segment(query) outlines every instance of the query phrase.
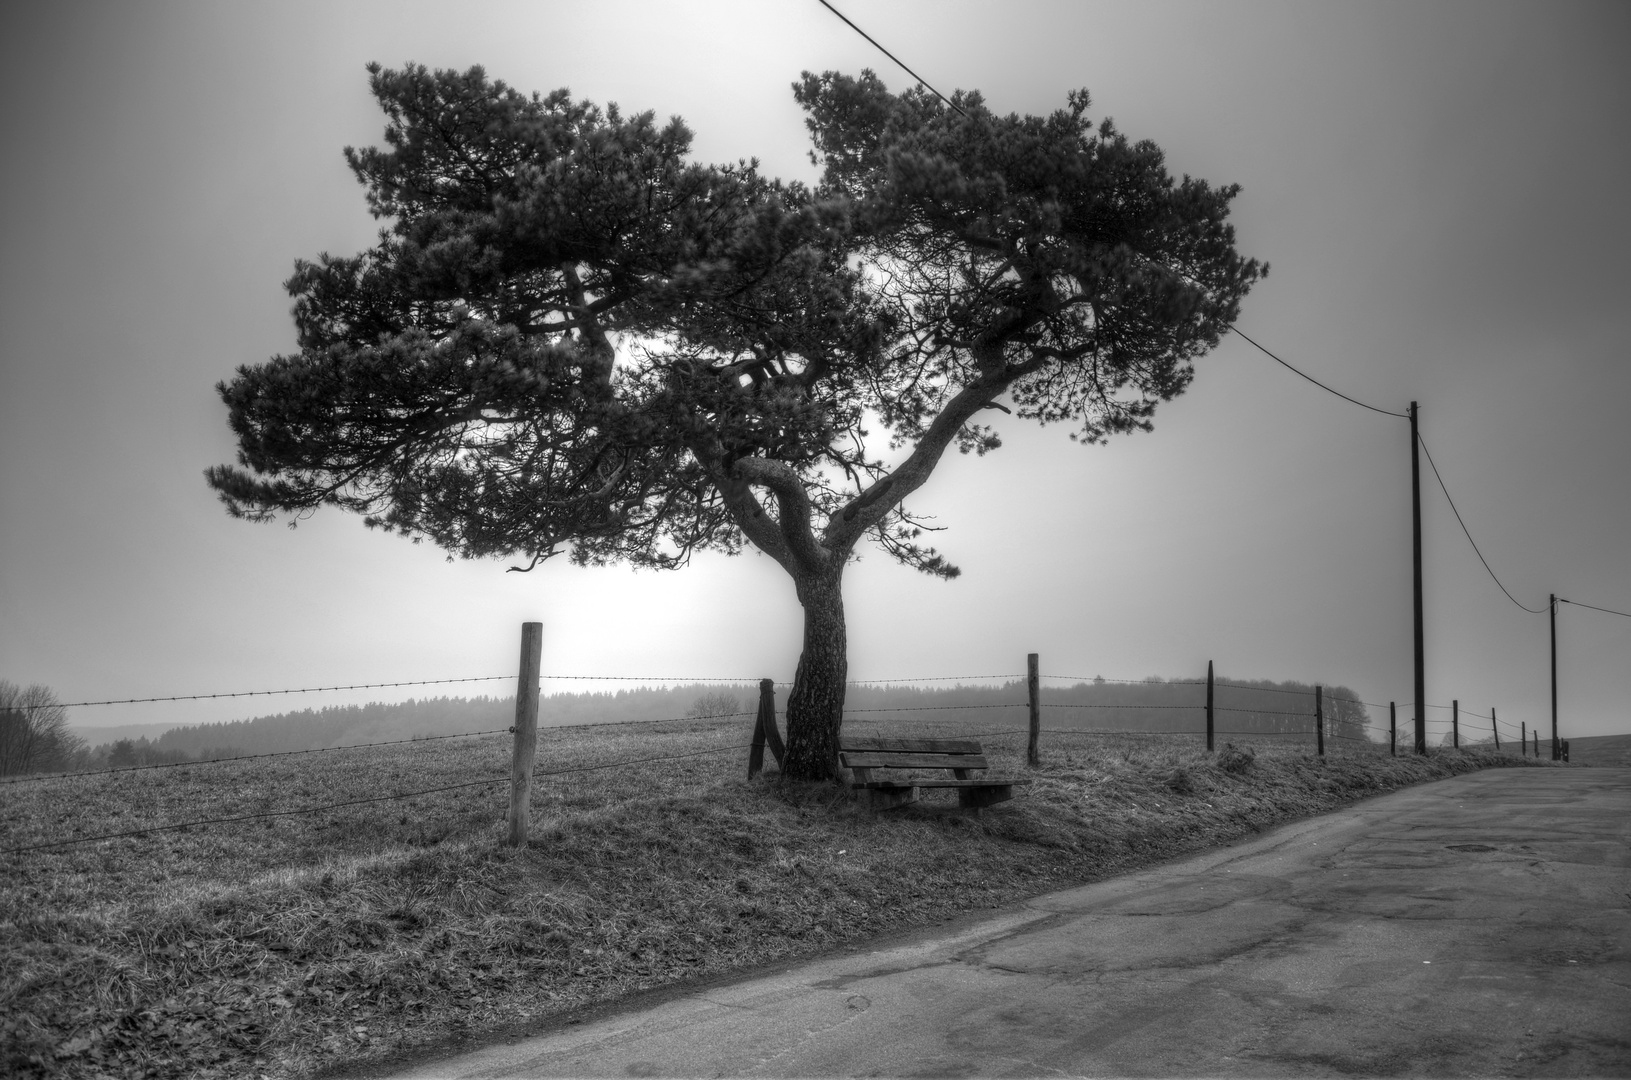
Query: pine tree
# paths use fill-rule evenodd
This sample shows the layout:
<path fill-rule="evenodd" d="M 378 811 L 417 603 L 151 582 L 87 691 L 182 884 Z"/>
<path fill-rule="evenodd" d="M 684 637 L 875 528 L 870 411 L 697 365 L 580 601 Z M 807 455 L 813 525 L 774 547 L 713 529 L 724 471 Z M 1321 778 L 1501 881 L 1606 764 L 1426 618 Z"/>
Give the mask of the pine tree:
<path fill-rule="evenodd" d="M 1237 189 L 1167 175 L 1160 149 L 1088 121 L 1085 91 L 1049 117 L 996 116 L 977 94 L 957 94 L 953 110 L 921 90 L 892 95 L 875 76 L 807 75 L 795 86 L 824 176 L 815 189 L 762 177 L 753 163 L 711 167 L 689 162 L 686 126 L 573 101 L 566 91 L 526 97 L 474 68 L 463 72 L 373 68 L 370 87 L 389 119 L 384 148 L 346 151 L 374 214 L 389 223 L 367 253 L 299 262 L 290 281 L 299 351 L 239 370 L 220 390 L 239 444 L 239 463 L 206 474 L 233 514 L 259 520 L 331 504 L 464 557 L 520 557 L 527 566 L 562 552 L 578 563 L 680 568 L 696 550 L 761 549 L 790 573 L 806 617 L 803 649 L 788 704 L 788 776 L 815 779 L 834 776 L 847 666 L 841 573 L 864 538 L 919 571 L 951 579 L 959 570 L 929 546 L 904 501 L 926 481 L 949 447 L 982 455 L 1001 445 L 983 410 L 1072 425 L 1083 442 L 1148 427 L 1156 403 L 1182 392 L 1265 268 L 1237 254 L 1226 210 Z"/>

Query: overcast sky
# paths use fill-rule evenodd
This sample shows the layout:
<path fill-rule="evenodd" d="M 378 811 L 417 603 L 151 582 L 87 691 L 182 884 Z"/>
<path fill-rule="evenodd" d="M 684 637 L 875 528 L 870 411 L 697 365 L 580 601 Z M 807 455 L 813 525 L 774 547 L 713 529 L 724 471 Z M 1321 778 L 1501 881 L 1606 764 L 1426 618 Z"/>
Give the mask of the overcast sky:
<path fill-rule="evenodd" d="M 0 23 L 4 163 L 0 260 L 0 679 L 50 685 L 64 701 L 511 673 L 522 620 L 543 620 L 548 674 L 790 679 L 801 631 L 790 579 L 766 557 L 704 557 L 677 573 L 455 561 L 327 510 L 291 529 L 229 521 L 201 474 L 235 452 L 214 383 L 294 345 L 284 281 L 295 259 L 368 247 L 376 230 L 340 149 L 378 143 L 384 122 L 367 91 L 365 63 L 482 66 L 511 85 L 685 117 L 703 161 L 758 157 L 772 174 L 814 179 L 790 84 L 804 70 L 875 68 L 893 89 L 910 80 L 813 0 L 564 3 L 149 3 L 6 5 Z M 942 91 L 980 89 L 997 112 L 1046 113 L 1079 86 L 1128 134 L 1163 146 L 1172 172 L 1243 185 L 1233 213 L 1241 250 L 1273 267 L 1244 303 L 1240 328 L 1319 379 L 1390 411 L 1420 400 L 1424 435 L 1484 555 L 1521 602 L 1543 608 L 1549 594 L 1631 611 L 1631 366 L 1627 362 L 1631 5 L 1603 4 L 973 3 L 846 0 L 838 6 Z M 869 552 L 845 576 L 853 679 L 1021 673 L 1032 650 L 1050 675 L 1195 677 L 1211 658 L 1225 675 L 1344 683 L 1372 703 L 1411 699 L 1409 426 L 1327 395 L 1232 337 L 1200 363 L 1189 393 L 1157 411 L 1154 431 L 1084 450 L 1058 429 L 1003 422 L 1004 449 L 983 459 L 950 456 L 912 505 L 950 528 L 935 541 L 965 572 L 943 583 Z M 1486 575 L 1435 486 L 1425 492 L 1427 698 L 1534 724 L 1549 717 L 1548 618 L 1519 611 Z M 1567 606 L 1558 616 L 1563 735 L 1631 731 L 1631 620 Z M 387 695 L 374 693 L 74 710 L 75 723 L 200 722 Z"/>

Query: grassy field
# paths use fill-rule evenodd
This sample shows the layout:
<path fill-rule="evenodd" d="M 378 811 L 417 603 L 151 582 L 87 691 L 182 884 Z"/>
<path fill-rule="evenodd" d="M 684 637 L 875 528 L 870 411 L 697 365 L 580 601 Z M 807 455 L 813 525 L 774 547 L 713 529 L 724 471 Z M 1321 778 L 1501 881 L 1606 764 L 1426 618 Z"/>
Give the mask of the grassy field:
<path fill-rule="evenodd" d="M 242 817 L 444 786 L 421 797 L 193 827 L 0 856 L 0 1074 L 16 1076 L 307 1076 L 469 1036 L 536 1029 L 580 1008 L 638 991 L 802 956 L 878 932 L 917 925 L 1165 859 L 1400 786 L 1493 765 L 1541 764 L 1480 750 L 1435 752 L 1425 760 L 1343 743 L 1318 760 L 1304 738 L 1254 740 L 1249 750 L 1207 754 L 1194 736 L 1046 735 L 1042 766 L 1016 799 L 971 818 L 935 803 L 874 817 L 839 787 L 745 780 L 747 719 L 542 730 L 533 845 L 520 853 L 499 845 L 507 799 L 507 735 L 0 786 L 0 849 L 211 818 Z M 1020 772 L 1023 735 L 986 735 L 998 771 Z M 954 725 L 912 724 L 913 735 L 968 734 Z"/>
<path fill-rule="evenodd" d="M 1605 767 L 1631 767 L 1631 735 L 1611 735 L 1607 736 L 1579 737 L 1569 740 L 1571 763 Z"/>

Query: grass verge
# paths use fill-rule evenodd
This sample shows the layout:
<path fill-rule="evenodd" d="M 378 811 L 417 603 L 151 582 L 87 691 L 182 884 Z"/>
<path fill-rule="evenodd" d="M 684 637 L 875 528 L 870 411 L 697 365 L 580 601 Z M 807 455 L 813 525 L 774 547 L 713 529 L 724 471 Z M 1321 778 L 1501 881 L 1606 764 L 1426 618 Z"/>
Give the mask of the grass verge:
<path fill-rule="evenodd" d="M 1410 784 L 1496 765 L 1552 765 L 1478 749 L 1399 757 L 1356 746 L 1317 759 L 1305 745 L 1254 744 L 1209 755 L 1189 738 L 1053 732 L 1031 786 L 976 819 L 927 804 L 877 817 L 857 807 L 843 788 L 744 779 L 744 723 L 737 721 L 543 731 L 534 843 L 522 852 L 499 846 L 507 797 L 508 739 L 495 737 L 0 787 L 0 848 L 449 787 L 430 794 L 0 856 L 0 1074 L 15 1076 L 303 1076 L 357 1066 L 463 1037 L 524 1029 L 626 994 L 822 952 L 833 945 L 1112 875 Z M 1023 735 L 986 735 L 997 771 L 1020 772 Z M 969 734 L 949 725 L 914 725 L 915 735 Z"/>

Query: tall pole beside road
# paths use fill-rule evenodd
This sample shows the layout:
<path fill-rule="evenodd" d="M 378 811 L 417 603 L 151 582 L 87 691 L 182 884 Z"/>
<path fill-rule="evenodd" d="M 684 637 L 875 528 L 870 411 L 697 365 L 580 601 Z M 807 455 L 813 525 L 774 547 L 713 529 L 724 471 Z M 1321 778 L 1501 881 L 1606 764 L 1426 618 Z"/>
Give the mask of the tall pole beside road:
<path fill-rule="evenodd" d="M 1409 409 L 1411 448 L 1413 572 L 1414 683 L 1415 707 L 1414 729 L 1416 754 L 1427 754 L 1425 722 L 1426 695 L 1425 689 L 1422 542 L 1418 422 L 1418 404 L 1412 400 Z"/>
<path fill-rule="evenodd" d="M 1550 614 L 1551 674 L 1551 715 L 1552 727 L 1551 738 L 1552 760 L 1558 760 L 1560 755 L 1558 735 L 1557 680 L 1557 644 L 1556 625 L 1557 597 L 1551 593 L 1549 602 Z"/>

